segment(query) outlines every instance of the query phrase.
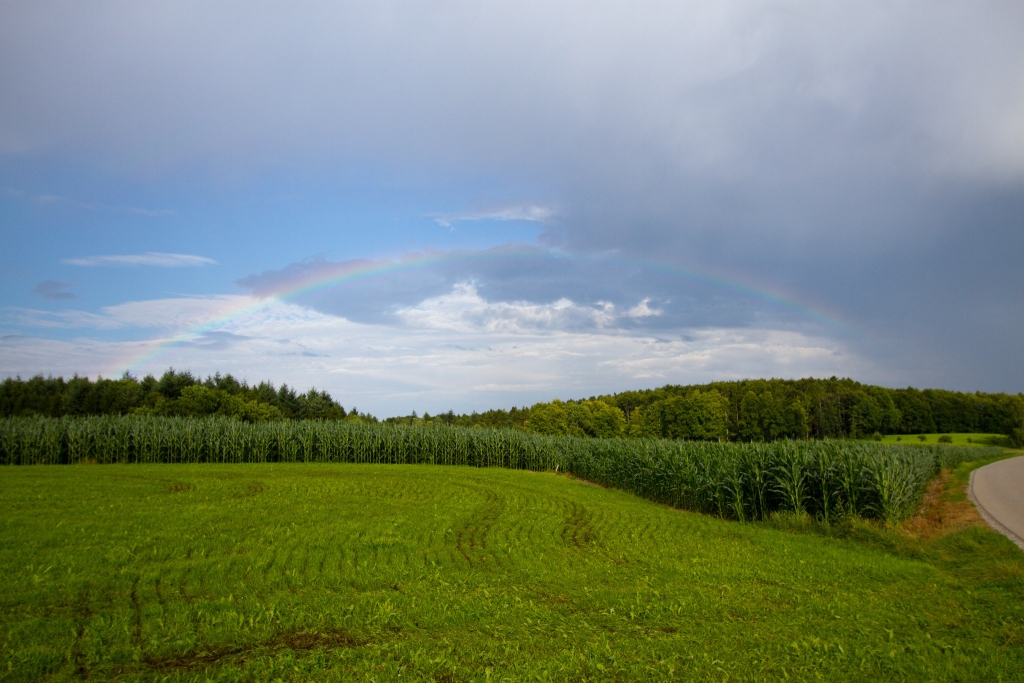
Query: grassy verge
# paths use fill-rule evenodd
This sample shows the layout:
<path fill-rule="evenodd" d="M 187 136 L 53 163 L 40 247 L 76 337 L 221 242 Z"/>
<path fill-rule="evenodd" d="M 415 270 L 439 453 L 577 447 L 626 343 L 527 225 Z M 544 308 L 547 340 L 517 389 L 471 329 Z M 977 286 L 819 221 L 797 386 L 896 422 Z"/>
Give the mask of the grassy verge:
<path fill-rule="evenodd" d="M 966 492 L 972 471 L 996 461 L 1022 455 L 1018 449 L 1005 449 L 1001 454 L 975 461 L 968 461 L 943 471 L 931 482 L 916 514 L 895 528 L 860 519 L 849 519 L 835 525 L 825 525 L 809 518 L 790 515 L 778 515 L 764 525 L 787 531 L 850 541 L 867 548 L 874 548 L 894 556 L 922 562 L 940 572 L 951 581 L 946 590 L 968 598 L 963 617 L 964 623 L 987 620 L 1003 640 L 1005 647 L 1024 649 L 1024 609 L 1020 607 L 1024 592 L 1024 554 L 1011 542 L 988 526 L 968 499 Z M 997 679 L 979 673 L 966 680 L 1024 680 L 1024 675 L 1019 672 Z"/>
<path fill-rule="evenodd" d="M 3 640 L 0 680 L 373 680 L 378 681 L 597 680 L 1019 680 L 1024 669 L 1024 553 L 983 526 L 967 526 L 931 537 L 852 521 L 846 532 L 798 533 L 764 524 L 742 524 L 679 511 L 562 476 L 500 469 L 334 464 L 206 465 L 12 467 L 0 479 L 5 513 L 0 524 L 0 636 Z"/>

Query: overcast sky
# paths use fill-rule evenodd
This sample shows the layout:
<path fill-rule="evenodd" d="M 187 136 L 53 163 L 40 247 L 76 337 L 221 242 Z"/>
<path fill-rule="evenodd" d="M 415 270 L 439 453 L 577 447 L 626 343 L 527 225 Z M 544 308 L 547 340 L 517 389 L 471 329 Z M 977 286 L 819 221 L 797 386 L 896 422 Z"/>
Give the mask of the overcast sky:
<path fill-rule="evenodd" d="M 1018 2 L 577 2 L 173 3 L 33 2 L 0 4 L 0 375 L 140 375 L 173 367 L 329 390 L 341 403 L 383 416 L 412 411 L 477 410 L 662 385 L 748 377 L 850 376 L 864 382 L 1017 393 L 1024 385 L 1024 5 Z"/>

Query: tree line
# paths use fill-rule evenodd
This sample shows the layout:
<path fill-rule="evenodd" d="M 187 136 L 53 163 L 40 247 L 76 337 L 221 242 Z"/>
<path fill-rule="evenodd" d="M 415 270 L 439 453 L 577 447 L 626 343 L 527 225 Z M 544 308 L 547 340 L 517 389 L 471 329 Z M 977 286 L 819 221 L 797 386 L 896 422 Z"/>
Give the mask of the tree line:
<path fill-rule="evenodd" d="M 864 438 L 874 434 L 989 433 L 1008 435 L 1016 445 L 1024 445 L 1024 394 L 968 393 L 934 389 L 892 389 L 834 377 L 825 379 L 727 381 L 698 385 L 677 385 L 564 401 L 556 399 L 526 407 L 467 414 L 410 415 L 385 419 L 386 424 L 511 428 L 542 434 L 618 438 L 657 438 L 712 441 L 766 442 L 784 439 Z M 171 368 L 158 379 L 150 374 L 141 380 L 127 374 L 118 379 L 59 378 L 36 376 L 26 380 L 11 377 L 0 383 L 0 416 L 124 415 L 129 414 L 180 416 L 222 415 L 252 422 L 288 419 L 356 420 L 377 423 L 373 416 L 346 409 L 325 391 L 310 389 L 302 394 L 284 384 L 278 388 L 266 381 L 253 385 L 219 373 L 204 379 Z"/>
<path fill-rule="evenodd" d="M 158 379 L 150 374 L 140 380 L 126 373 L 119 379 L 91 379 L 76 376 L 68 380 L 38 375 L 27 380 L 8 378 L 0 384 L 0 417 L 37 415 L 51 417 L 97 415 L 227 416 L 250 422 L 290 419 L 357 420 L 364 422 L 377 422 L 373 416 L 359 413 L 355 407 L 348 411 L 326 392 L 312 388 L 301 394 L 284 383 L 278 388 L 266 381 L 253 385 L 219 373 L 203 379 L 186 371 L 175 371 L 172 367 Z"/>
<path fill-rule="evenodd" d="M 391 418 L 385 421 L 397 424 L 446 424 L 458 426 L 509 427 L 546 434 L 604 437 L 631 437 L 754 442 L 784 439 L 865 438 L 874 434 L 989 433 L 1008 435 L 1017 446 L 1024 445 L 1024 394 L 970 393 L 933 389 L 892 389 L 834 377 L 827 379 L 784 380 L 780 379 L 717 382 L 701 385 L 674 385 L 568 401 L 556 400 L 522 408 L 458 415 L 452 413 Z"/>

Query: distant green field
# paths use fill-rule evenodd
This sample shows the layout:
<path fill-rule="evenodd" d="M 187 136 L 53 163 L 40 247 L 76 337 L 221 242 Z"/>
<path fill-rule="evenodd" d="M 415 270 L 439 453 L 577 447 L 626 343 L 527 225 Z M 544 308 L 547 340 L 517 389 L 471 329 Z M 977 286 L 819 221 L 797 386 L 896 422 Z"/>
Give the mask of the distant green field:
<path fill-rule="evenodd" d="M 0 680 L 304 681 L 691 680 L 1021 680 L 1024 668 L 1024 554 L 1002 537 L 983 528 L 964 529 L 931 544 L 905 544 L 893 534 L 856 522 L 852 529 L 868 543 L 727 521 L 680 511 L 553 474 L 462 467 L 330 464 L 177 465 L 4 467 L 0 479 L 0 573 Z"/>
<path fill-rule="evenodd" d="M 1009 437 L 1001 434 L 967 433 L 950 433 L 953 445 L 968 446 L 980 446 L 1009 448 L 1011 446 Z M 941 434 L 912 435 L 884 435 L 881 443 L 894 444 L 937 444 Z M 924 440 L 920 440 L 919 436 L 925 436 Z"/>

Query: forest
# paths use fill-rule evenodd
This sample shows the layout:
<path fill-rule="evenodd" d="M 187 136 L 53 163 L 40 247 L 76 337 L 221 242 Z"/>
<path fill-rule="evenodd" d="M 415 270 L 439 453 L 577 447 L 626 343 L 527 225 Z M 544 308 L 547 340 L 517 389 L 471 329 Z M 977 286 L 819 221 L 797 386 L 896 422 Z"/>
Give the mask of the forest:
<path fill-rule="evenodd" d="M 266 381 L 254 386 L 238 381 L 230 374 L 209 376 L 204 380 L 186 371 L 178 372 L 171 368 L 158 379 L 151 375 L 139 380 L 127 373 L 119 379 L 98 379 L 94 381 L 76 376 L 71 379 L 36 376 L 28 380 L 9 378 L 0 384 L 0 417 L 39 416 L 52 417 L 96 415 L 217 416 L 233 417 L 249 422 L 289 419 L 342 419 L 376 422 L 372 416 L 359 413 L 355 407 L 348 412 L 326 392 L 313 388 L 301 394 L 284 383 L 278 388 Z"/>
<path fill-rule="evenodd" d="M 557 400 L 509 410 L 491 410 L 467 415 L 445 414 L 388 418 L 386 422 L 400 424 L 444 423 L 458 426 L 509 427 L 540 433 L 603 437 L 629 437 L 756 442 L 782 439 L 863 438 L 876 434 L 981 433 L 1006 434 L 1019 447 L 1024 441 L 1024 394 L 958 392 L 938 389 L 892 389 L 834 377 L 827 379 L 721 381 L 702 385 L 678 385 L 565 401 Z"/>
<path fill-rule="evenodd" d="M 1008 435 L 1017 446 L 1024 444 L 1024 394 L 968 393 L 936 389 L 892 389 L 834 377 L 826 379 L 724 381 L 700 385 L 677 385 L 564 401 L 557 399 L 527 407 L 463 414 L 450 412 L 386 418 L 385 424 L 421 426 L 439 425 L 490 428 L 512 428 L 540 434 L 620 438 L 657 438 L 708 441 L 766 442 L 785 439 L 866 438 L 876 434 L 985 433 Z M 118 379 L 9 378 L 0 383 L 0 416 L 48 416 L 52 417 L 97 415 L 226 416 L 249 422 L 299 419 L 345 420 L 374 423 L 378 419 L 354 408 L 348 411 L 327 392 L 310 389 L 303 394 L 283 383 L 278 389 L 268 381 L 254 386 L 219 373 L 204 379 L 169 368 L 159 379 L 151 375 L 140 380 L 127 374 Z"/>

